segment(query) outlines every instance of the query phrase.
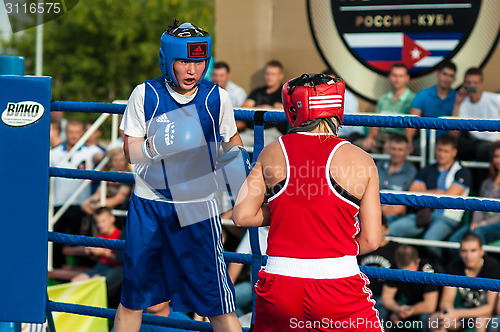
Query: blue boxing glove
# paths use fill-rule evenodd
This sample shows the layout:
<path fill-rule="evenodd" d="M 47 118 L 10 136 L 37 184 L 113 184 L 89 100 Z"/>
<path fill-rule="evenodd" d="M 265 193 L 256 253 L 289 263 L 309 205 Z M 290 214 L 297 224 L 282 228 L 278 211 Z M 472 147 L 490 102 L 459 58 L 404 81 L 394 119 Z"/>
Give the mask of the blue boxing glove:
<path fill-rule="evenodd" d="M 222 154 L 218 159 L 216 171 L 219 190 L 228 190 L 235 201 L 236 197 L 242 185 L 246 179 L 252 168 L 252 166 L 248 152 L 242 146 L 234 145 L 227 152 Z"/>
<path fill-rule="evenodd" d="M 200 147 L 202 143 L 203 135 L 204 135 L 201 127 L 198 121 L 192 117 L 187 116 L 185 117 L 171 121 L 161 126 L 155 133 L 144 141 L 142 148 L 144 155 L 153 160 L 167 157 L 176 153 Z"/>

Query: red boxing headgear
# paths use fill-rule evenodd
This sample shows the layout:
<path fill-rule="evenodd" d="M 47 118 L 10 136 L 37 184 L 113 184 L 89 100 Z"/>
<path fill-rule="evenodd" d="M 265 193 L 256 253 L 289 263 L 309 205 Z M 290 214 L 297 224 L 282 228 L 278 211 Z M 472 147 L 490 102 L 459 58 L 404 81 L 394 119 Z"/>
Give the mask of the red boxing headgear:
<path fill-rule="evenodd" d="M 286 115 L 292 127 L 297 127 L 307 121 L 319 118 L 333 117 L 336 116 L 342 124 L 343 118 L 345 84 L 343 80 L 339 78 L 335 78 L 322 74 L 303 74 L 302 76 L 292 79 L 285 84 L 282 89 L 282 101 Z"/>

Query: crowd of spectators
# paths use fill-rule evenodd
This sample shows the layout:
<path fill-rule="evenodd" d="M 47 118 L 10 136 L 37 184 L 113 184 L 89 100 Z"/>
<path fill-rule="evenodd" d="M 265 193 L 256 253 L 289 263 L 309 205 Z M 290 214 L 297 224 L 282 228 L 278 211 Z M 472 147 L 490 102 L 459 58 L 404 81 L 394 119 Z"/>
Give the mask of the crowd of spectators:
<path fill-rule="evenodd" d="M 407 159 L 411 154 L 421 155 L 417 129 L 343 126 L 337 134 L 369 152 L 385 154 L 386 158 L 377 161 L 381 190 L 387 191 L 437 195 L 467 196 L 471 194 L 489 198 L 500 198 L 500 132 L 466 132 L 437 130 L 436 135 L 434 162 L 422 168 Z M 382 206 L 384 232 L 380 247 L 377 251 L 359 257 L 359 264 L 424 272 L 444 271 L 451 274 L 497 278 L 498 262 L 484 251 L 482 245 L 500 241 L 500 213 L 475 211 L 471 214 L 462 210 L 421 208 L 387 204 Z M 456 92 L 452 87 L 456 77 L 456 66 L 450 62 L 443 62 L 436 71 L 436 84 L 420 91 L 411 91 L 408 86 L 410 78 L 407 66 L 399 63 L 392 66 L 388 74 L 391 89 L 377 100 L 375 113 L 383 115 L 412 115 L 424 117 L 450 117 L 485 119 L 500 119 L 500 94 L 484 91 L 484 77 L 479 67 L 466 70 L 462 86 Z M 443 323 L 446 319 L 492 317 L 497 307 L 497 293 L 449 287 L 442 290 L 436 286 L 371 280 L 371 287 L 381 318 L 395 322 L 403 320 L 438 321 L 440 325 L 431 330 L 445 330 Z M 51 122 L 50 157 L 51 166 L 81 169 L 93 169 L 106 154 L 109 158 L 107 170 L 122 172 L 131 172 L 121 147 L 111 147 L 107 150 L 100 140 L 101 131 L 96 130 L 86 143 L 68 159 L 66 155 L 92 124 L 62 117 L 62 113 L 55 112 Z M 113 221 L 116 232 L 102 229 L 99 219 L 111 215 L 111 209 L 126 209 L 132 190 L 130 185 L 107 182 L 104 198 L 99 184 L 85 187 L 54 226 L 54 230 L 65 233 L 115 237 L 124 226 L 125 219 Z M 248 93 L 231 80 L 230 65 L 225 62 L 214 63 L 211 79 L 227 90 L 234 108 L 281 109 L 281 89 L 285 75 L 284 67 L 279 61 L 273 60 L 266 64 L 263 71 L 264 85 Z M 232 263 L 228 270 L 236 289 L 239 316 L 251 311 L 252 286 L 243 265 Z M 84 181 L 56 178 L 54 182 L 53 202 L 56 212 Z M 433 245 L 416 248 L 387 240 L 385 236 L 419 238 L 427 240 L 441 240 L 460 243 L 460 250 L 443 250 L 438 246 Z M 89 249 L 88 254 L 102 257 L 95 269 L 74 279 L 79 281 L 90 276 L 107 264 L 119 269 L 119 259 L 111 264 L 102 260 L 114 258 L 111 251 L 96 251 Z M 268 123 L 265 127 L 265 144 L 272 142 L 289 130 L 286 123 Z M 250 253 L 248 233 L 227 232 L 238 245 L 231 249 L 241 253 Z M 245 146 L 253 146 L 253 123 L 238 121 L 237 126 Z M 360 113 L 358 99 L 347 89 L 344 101 L 346 114 Z M 54 244 L 53 266 L 57 269 L 65 264 L 61 245 Z M 489 170 L 470 169 L 462 165 L 463 161 L 490 161 Z M 85 220 L 97 221 L 98 233 L 86 230 Z M 265 254 L 267 229 L 261 228 L 261 251 Z M 231 218 L 229 197 L 221 196 L 228 209 L 224 209 L 227 217 Z M 322 72 L 335 78 L 335 73 L 329 69 Z M 455 295 L 464 309 L 459 309 L 455 302 Z M 430 143 L 428 130 L 425 142 Z"/>

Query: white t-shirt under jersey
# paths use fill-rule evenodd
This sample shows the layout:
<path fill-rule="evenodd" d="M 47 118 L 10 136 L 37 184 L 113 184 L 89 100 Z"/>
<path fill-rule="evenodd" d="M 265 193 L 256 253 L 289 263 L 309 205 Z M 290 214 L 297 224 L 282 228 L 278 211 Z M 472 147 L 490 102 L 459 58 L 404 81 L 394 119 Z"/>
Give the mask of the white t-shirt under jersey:
<path fill-rule="evenodd" d="M 461 118 L 468 118 L 488 120 L 496 120 L 500 119 L 500 94 L 489 92 L 483 92 L 481 98 L 478 102 L 474 103 L 471 102 L 469 97 L 467 96 L 460 106 L 458 116 Z M 471 131 L 470 135 L 479 140 L 494 142 L 500 139 L 500 132 L 485 132 Z"/>
<path fill-rule="evenodd" d="M 120 127 L 128 137 L 145 137 L 147 132 L 144 110 L 145 88 L 145 83 L 142 83 L 134 89 L 128 101 Z M 228 94 L 225 90 L 219 87 L 220 103 L 221 103 L 219 121 L 220 134 L 224 142 L 228 142 L 232 136 L 236 134 L 237 130 L 234 116 L 233 107 Z M 169 201 L 159 194 L 139 177 L 136 177 L 136 183 L 134 192 L 137 196 L 147 199 L 159 201 Z M 186 104 L 195 98 L 198 90 L 191 96 L 185 96 L 175 92 L 167 83 L 166 88 L 174 100 L 180 104 Z"/>

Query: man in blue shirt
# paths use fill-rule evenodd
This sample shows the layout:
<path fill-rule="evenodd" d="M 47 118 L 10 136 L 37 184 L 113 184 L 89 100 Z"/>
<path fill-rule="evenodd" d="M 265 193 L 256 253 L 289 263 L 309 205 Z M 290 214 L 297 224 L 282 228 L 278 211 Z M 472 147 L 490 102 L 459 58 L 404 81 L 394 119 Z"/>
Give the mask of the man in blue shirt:
<path fill-rule="evenodd" d="M 425 194 L 436 194 L 458 196 L 468 196 L 471 183 L 471 178 L 469 170 L 461 165 L 455 158 L 457 153 L 457 143 L 456 138 L 447 135 L 438 137 L 436 144 L 436 159 L 437 163 L 430 165 L 422 169 L 418 172 L 415 180 L 410 187 L 409 191 Z M 463 210 L 443 209 L 436 209 L 430 213 L 430 223 L 417 224 L 417 214 L 414 213 L 406 215 L 394 221 L 390 224 L 390 236 L 414 237 L 421 237 L 428 240 L 444 240 L 458 228 L 464 212 Z M 438 248 L 432 247 L 427 247 L 430 254 L 436 257 L 440 257 L 442 251 Z M 419 213 L 419 219 L 423 214 Z"/>
<path fill-rule="evenodd" d="M 456 65 L 451 62 L 442 62 L 436 72 L 437 84 L 428 88 L 419 91 L 413 100 L 410 114 L 425 117 L 435 117 L 452 116 L 456 95 L 456 91 L 451 87 L 455 80 L 456 70 Z M 417 129 L 408 128 L 406 131 L 406 135 L 410 143 L 410 149 L 413 150 L 413 140 L 417 132 Z M 447 134 L 447 131 L 438 130 L 436 133 L 436 137 L 437 137 Z"/>
<path fill-rule="evenodd" d="M 381 160 L 376 164 L 379 175 L 379 185 L 381 190 L 405 191 L 408 190 L 416 175 L 417 171 L 415 167 L 406 159 L 409 154 L 408 140 L 403 135 L 393 134 L 388 142 L 390 159 L 388 160 Z M 406 205 L 382 205 L 382 213 L 388 220 L 390 222 L 406 213 Z"/>

